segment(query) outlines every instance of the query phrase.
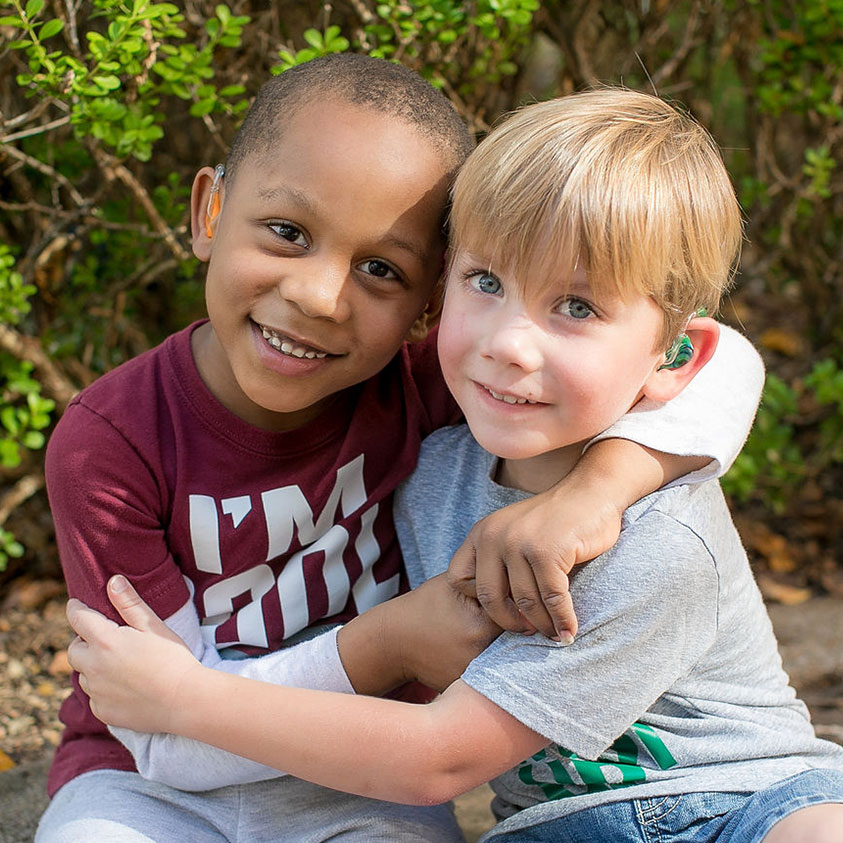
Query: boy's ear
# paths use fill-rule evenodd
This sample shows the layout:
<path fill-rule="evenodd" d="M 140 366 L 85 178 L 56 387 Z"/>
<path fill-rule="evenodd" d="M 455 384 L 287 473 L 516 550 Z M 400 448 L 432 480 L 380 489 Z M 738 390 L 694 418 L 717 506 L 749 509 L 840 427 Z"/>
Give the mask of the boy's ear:
<path fill-rule="evenodd" d="M 206 262 L 210 259 L 212 238 L 222 206 L 224 191 L 224 184 L 217 184 L 218 192 L 214 195 L 212 188 L 214 184 L 215 170 L 210 167 L 204 167 L 197 172 L 194 180 L 191 193 L 191 227 L 193 252 L 199 260 Z"/>
<path fill-rule="evenodd" d="M 644 386 L 643 393 L 650 399 L 661 402 L 669 401 L 681 392 L 708 362 L 715 352 L 719 337 L 719 325 L 714 319 L 707 317 L 695 317 L 690 320 L 685 331 L 693 347 L 693 353 L 690 359 L 678 368 L 657 368 L 650 376 Z"/>
<path fill-rule="evenodd" d="M 427 305 L 422 313 L 415 321 L 406 335 L 406 341 L 413 343 L 422 342 L 439 321 L 442 309 L 444 294 L 444 278 L 440 278 L 436 284 Z"/>

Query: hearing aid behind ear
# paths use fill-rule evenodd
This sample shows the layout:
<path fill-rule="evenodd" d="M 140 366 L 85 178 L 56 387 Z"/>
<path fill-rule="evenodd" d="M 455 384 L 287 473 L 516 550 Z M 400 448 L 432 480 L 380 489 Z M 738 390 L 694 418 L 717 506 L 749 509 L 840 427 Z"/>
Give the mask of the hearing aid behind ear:
<path fill-rule="evenodd" d="M 219 193 L 221 181 L 225 174 L 225 168 L 222 164 L 216 166 L 214 173 L 214 177 L 210 191 L 209 201 L 206 210 L 205 232 L 209 240 L 213 235 L 213 231 L 211 225 L 213 221 L 218 215 L 220 211 L 220 206 Z"/>

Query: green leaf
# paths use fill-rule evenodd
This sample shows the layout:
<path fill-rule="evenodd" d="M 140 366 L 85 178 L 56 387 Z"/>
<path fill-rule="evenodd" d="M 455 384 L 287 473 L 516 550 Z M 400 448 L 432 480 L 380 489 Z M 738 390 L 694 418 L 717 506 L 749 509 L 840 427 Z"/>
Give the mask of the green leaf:
<path fill-rule="evenodd" d="M 216 6 L 215 12 L 221 23 L 225 26 L 231 18 L 231 11 L 227 5 L 221 4 Z"/>
<path fill-rule="evenodd" d="M 62 21 L 57 18 L 53 18 L 53 20 L 48 20 L 38 31 L 38 37 L 41 41 L 45 41 L 49 38 L 51 38 L 56 35 L 64 29 L 64 21 Z"/>
<path fill-rule="evenodd" d="M 34 431 L 29 431 L 23 436 L 21 441 L 24 447 L 30 450 L 38 450 L 42 448 L 45 442 L 45 437 L 42 432 L 32 430 Z"/>
<path fill-rule="evenodd" d="M 207 99 L 201 100 L 192 104 L 189 111 L 190 111 L 191 116 L 200 117 L 208 114 L 212 112 L 216 102 L 216 98 L 209 98 Z"/>
<path fill-rule="evenodd" d="M 28 20 L 31 20 L 39 14 L 43 8 L 46 0 L 28 0 L 25 9 L 25 15 Z"/>
<path fill-rule="evenodd" d="M 304 40 L 316 50 L 322 50 L 324 42 L 322 35 L 315 29 L 311 28 L 304 31 L 303 36 Z"/>
<path fill-rule="evenodd" d="M 110 75 L 101 76 L 94 76 L 92 80 L 97 86 L 105 90 L 115 90 L 121 87 L 120 79 L 116 76 Z"/>

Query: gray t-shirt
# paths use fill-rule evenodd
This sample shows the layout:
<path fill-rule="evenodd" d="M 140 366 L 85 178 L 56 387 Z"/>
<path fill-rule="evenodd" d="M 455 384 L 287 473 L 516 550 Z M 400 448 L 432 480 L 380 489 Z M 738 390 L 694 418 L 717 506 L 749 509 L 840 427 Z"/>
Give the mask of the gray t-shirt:
<path fill-rule="evenodd" d="M 566 648 L 537 634 L 531 638 L 504 632 L 462 675 L 465 682 L 553 743 L 492 782 L 497 816 L 509 818 L 491 833 L 510 831 L 609 801 L 701 791 L 750 792 L 815 766 L 843 770 L 843 748 L 815 738 L 806 707 L 796 697 L 783 670 L 772 627 L 717 481 L 656 491 L 627 510 L 617 546 L 574 572 L 570 589 L 581 627 L 574 643 Z M 445 571 L 452 555 L 476 520 L 527 495 L 494 483 L 496 459 L 478 446 L 465 425 L 437 431 L 424 442 L 417 471 L 397 493 L 395 523 L 412 585 Z"/>

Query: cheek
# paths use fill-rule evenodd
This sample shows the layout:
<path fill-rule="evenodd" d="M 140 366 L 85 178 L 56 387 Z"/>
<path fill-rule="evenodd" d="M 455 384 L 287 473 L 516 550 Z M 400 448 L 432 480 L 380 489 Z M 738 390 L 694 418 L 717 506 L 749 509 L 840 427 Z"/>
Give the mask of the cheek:
<path fill-rule="evenodd" d="M 443 373 L 449 385 L 455 380 L 460 371 L 461 363 L 473 345 L 470 333 L 470 323 L 463 312 L 456 307 L 449 306 L 447 297 L 440 322 L 438 338 L 438 354 Z"/>

